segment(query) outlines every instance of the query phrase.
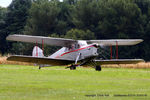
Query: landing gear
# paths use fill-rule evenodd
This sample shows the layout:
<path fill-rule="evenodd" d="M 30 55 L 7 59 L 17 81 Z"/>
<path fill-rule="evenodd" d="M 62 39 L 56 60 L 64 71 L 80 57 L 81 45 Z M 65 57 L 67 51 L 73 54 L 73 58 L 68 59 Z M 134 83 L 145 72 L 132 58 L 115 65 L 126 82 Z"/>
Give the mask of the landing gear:
<path fill-rule="evenodd" d="M 100 66 L 95 66 L 95 70 L 97 71 L 101 71 L 101 66 L 99 65 Z"/>
<path fill-rule="evenodd" d="M 43 67 L 45 66 L 39 65 L 39 70 Z"/>
<path fill-rule="evenodd" d="M 65 69 L 70 68 L 70 70 L 76 70 L 77 65 L 73 65 L 66 67 L 67 68 Z"/>
<path fill-rule="evenodd" d="M 76 69 L 76 65 L 71 65 L 70 68 L 70 70 L 75 70 Z"/>
<path fill-rule="evenodd" d="M 43 65 L 39 65 L 39 70 L 43 67 L 45 66 Z"/>

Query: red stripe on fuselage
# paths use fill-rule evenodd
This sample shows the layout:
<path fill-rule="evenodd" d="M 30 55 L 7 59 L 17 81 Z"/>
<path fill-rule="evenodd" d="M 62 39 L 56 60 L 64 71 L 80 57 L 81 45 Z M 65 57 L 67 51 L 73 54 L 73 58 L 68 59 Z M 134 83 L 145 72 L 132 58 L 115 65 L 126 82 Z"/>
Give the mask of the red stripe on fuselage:
<path fill-rule="evenodd" d="M 93 47 L 95 46 L 92 45 L 82 48 L 74 50 L 61 54 L 61 56 L 65 55 L 66 54 L 74 52 L 85 49 L 89 47 Z"/>

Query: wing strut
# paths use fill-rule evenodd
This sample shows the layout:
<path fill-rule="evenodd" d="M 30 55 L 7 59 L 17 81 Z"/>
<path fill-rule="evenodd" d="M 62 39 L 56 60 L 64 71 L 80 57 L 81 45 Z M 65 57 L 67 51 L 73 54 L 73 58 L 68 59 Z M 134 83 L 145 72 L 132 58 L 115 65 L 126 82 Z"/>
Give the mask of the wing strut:
<path fill-rule="evenodd" d="M 116 59 L 118 59 L 118 42 L 116 40 Z"/>
<path fill-rule="evenodd" d="M 36 40 L 36 55 L 38 58 L 38 45 Z"/>
<path fill-rule="evenodd" d="M 110 45 L 110 59 L 112 59 L 112 45 Z"/>
<path fill-rule="evenodd" d="M 44 54 L 44 40 L 42 38 L 42 46 L 43 56 Z"/>
<path fill-rule="evenodd" d="M 118 56 L 118 41 L 116 41 L 116 59 L 120 58 Z M 112 55 L 113 56 L 112 50 L 113 52 L 112 45 L 110 45 L 110 59 L 113 59 Z"/>

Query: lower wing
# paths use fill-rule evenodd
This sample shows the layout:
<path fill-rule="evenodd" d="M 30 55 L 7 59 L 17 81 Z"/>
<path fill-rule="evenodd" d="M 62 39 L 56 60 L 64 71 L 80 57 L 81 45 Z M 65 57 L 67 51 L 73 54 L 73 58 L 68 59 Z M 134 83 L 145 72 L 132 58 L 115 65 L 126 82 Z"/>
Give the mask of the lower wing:
<path fill-rule="evenodd" d="M 14 55 L 16 56 L 11 56 L 6 59 L 9 61 L 14 61 L 27 62 L 32 63 L 43 64 L 47 64 L 55 66 L 56 65 L 67 65 L 73 63 L 74 61 L 62 59 L 55 59 L 44 57 L 36 57 L 28 56 L 24 56 Z"/>
<path fill-rule="evenodd" d="M 85 66 L 97 66 L 101 65 L 114 64 L 134 64 L 142 62 L 144 62 L 144 60 L 142 59 L 114 59 L 110 60 L 94 60 L 87 62 L 84 64 L 82 65 Z"/>
<path fill-rule="evenodd" d="M 38 57 L 26 56 L 14 55 L 16 56 L 11 56 L 7 58 L 7 60 L 12 61 L 28 62 L 31 63 L 44 64 L 55 65 L 53 66 L 58 65 L 58 66 L 61 65 L 66 65 L 74 63 L 75 62 L 71 60 L 59 59 L 55 59 L 44 57 Z M 89 61 L 82 65 L 84 66 L 91 65 L 93 66 L 93 61 L 95 66 L 95 64 L 98 65 L 113 64 L 134 64 L 142 62 L 144 62 L 144 60 L 142 59 L 114 59 L 110 60 L 97 60 Z"/>
<path fill-rule="evenodd" d="M 142 59 L 114 59 L 110 60 L 94 60 L 94 62 L 98 65 L 112 64 L 134 64 L 142 62 L 144 62 L 144 60 Z"/>

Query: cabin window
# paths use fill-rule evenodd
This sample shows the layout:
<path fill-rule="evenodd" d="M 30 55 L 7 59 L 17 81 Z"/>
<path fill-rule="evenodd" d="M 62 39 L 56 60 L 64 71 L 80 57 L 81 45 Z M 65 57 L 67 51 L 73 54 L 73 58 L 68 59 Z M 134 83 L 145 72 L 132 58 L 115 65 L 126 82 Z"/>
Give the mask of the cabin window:
<path fill-rule="evenodd" d="M 73 45 L 69 46 L 69 50 L 74 50 L 80 48 L 80 45 L 78 44 L 71 44 Z"/>
<path fill-rule="evenodd" d="M 65 48 L 65 52 L 69 51 L 69 48 Z"/>

